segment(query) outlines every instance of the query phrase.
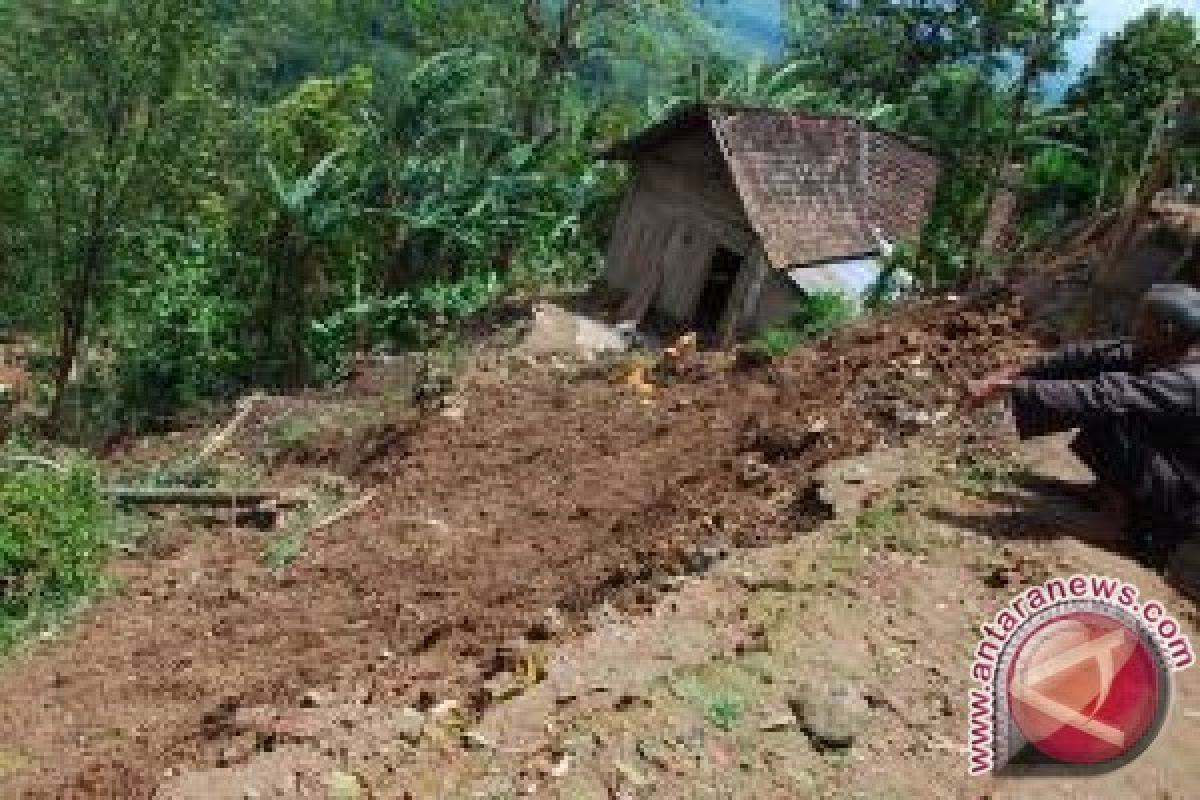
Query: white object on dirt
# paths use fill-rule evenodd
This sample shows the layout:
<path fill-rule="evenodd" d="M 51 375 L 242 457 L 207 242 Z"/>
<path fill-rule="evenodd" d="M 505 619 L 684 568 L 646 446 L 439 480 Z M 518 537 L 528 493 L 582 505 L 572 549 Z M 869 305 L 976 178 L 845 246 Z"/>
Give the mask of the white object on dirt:
<path fill-rule="evenodd" d="M 571 763 L 571 759 L 569 754 L 564 754 L 560 760 L 551 768 L 550 773 L 553 777 L 558 778 L 565 777 L 569 770 Z"/>
<path fill-rule="evenodd" d="M 544 303 L 534 306 L 534 318 L 529 333 L 519 349 L 534 355 L 560 354 L 585 360 L 593 360 L 604 353 L 629 351 L 630 347 L 626 333 L 615 327 L 551 304 Z"/>
<path fill-rule="evenodd" d="M 418 744 L 423 736 L 426 723 L 425 715 L 412 707 L 405 707 L 392 720 L 391 730 L 400 738 L 410 744 Z"/>

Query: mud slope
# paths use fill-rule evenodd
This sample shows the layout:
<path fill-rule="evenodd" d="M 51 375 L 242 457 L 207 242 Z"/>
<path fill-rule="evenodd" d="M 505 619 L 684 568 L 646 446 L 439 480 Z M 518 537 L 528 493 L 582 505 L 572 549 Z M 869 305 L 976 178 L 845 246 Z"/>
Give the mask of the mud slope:
<path fill-rule="evenodd" d="M 382 497 L 369 513 L 311 539 L 294 566 L 279 575 L 264 567 L 262 534 L 174 530 L 148 553 L 114 566 L 125 590 L 97 606 L 58 640 L 41 643 L 0 676 L 0 796 L 148 798 L 173 768 L 235 764 L 272 745 L 240 731 L 232 722 L 239 708 L 263 705 L 297 706 L 319 697 L 384 705 L 427 704 L 452 696 L 479 705 L 482 682 L 508 665 L 505 644 L 514 638 L 569 635 L 602 600 L 633 609 L 653 603 L 656 576 L 702 569 L 719 550 L 778 542 L 810 527 L 813 508 L 802 489 L 816 465 L 903 437 L 950 413 L 960 381 L 1018 357 L 1033 346 L 1019 334 L 1020 314 L 1007 308 L 976 314 L 951 301 L 936 301 L 860 328 L 771 369 L 721 370 L 697 362 L 648 405 L 603 381 L 540 375 L 472 391 L 463 421 L 433 417 L 370 467 Z M 545 630 L 546 610 L 560 608 L 568 630 Z"/>

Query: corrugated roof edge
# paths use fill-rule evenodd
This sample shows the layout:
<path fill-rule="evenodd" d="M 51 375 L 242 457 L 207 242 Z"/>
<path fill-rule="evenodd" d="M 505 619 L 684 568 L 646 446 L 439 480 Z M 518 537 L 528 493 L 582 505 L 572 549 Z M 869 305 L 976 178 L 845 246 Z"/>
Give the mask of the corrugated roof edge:
<path fill-rule="evenodd" d="M 626 161 L 641 153 L 659 146 L 699 123 L 711 124 L 713 112 L 725 114 L 749 113 L 768 114 L 798 118 L 851 121 L 864 126 L 877 133 L 889 136 L 937 160 L 939 156 L 933 147 L 917 137 L 891 130 L 871 120 L 849 114 L 820 114 L 794 110 L 721 104 L 695 104 L 682 108 L 664 120 L 639 132 L 628 138 L 604 148 L 597 153 L 597 157 L 603 160 Z"/>

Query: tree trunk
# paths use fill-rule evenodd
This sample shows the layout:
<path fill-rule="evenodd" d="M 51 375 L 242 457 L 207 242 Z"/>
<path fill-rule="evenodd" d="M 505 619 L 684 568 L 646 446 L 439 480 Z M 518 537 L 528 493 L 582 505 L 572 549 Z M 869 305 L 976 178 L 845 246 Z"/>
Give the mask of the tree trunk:
<path fill-rule="evenodd" d="M 62 322 L 60 328 L 57 363 L 48 422 L 52 430 L 62 429 L 65 406 L 65 395 L 71 372 L 77 355 L 80 337 L 78 320 L 81 315 L 74 306 L 78 305 L 69 298 L 62 309 Z"/>
<path fill-rule="evenodd" d="M 79 355 L 79 348 L 85 332 L 90 309 L 92 291 L 103 265 L 105 246 L 98 232 L 89 237 L 80 258 L 74 279 L 66 283 L 62 300 L 62 318 L 59 341 L 58 357 L 51 404 L 48 421 L 52 429 L 61 429 L 65 410 L 65 397 L 71 375 Z"/>
<path fill-rule="evenodd" d="M 297 262 L 300 268 L 293 287 L 293 301 L 289 310 L 290 320 L 288 350 L 288 382 L 294 388 L 306 388 L 311 376 L 311 372 L 307 347 L 307 337 L 312 305 L 312 296 L 316 289 L 317 278 L 319 274 L 319 254 L 317 249 L 311 242 L 305 241 L 300 246 L 301 251 Z"/>
<path fill-rule="evenodd" d="M 1035 83 L 1040 74 L 1053 46 L 1053 35 L 1054 19 L 1058 9 L 1059 0 L 1043 0 L 1043 26 L 1034 39 L 1025 59 L 1013 99 L 1005 138 L 999 155 L 992 166 L 985 187 L 983 210 L 986 227 L 981 231 L 975 254 L 971 261 L 973 273 L 977 273 L 988 253 L 987 237 L 988 233 L 986 220 L 990 219 L 992 206 L 995 201 L 1003 173 L 1009 167 L 1015 152 L 1021 126 L 1027 117 L 1029 105 Z"/>

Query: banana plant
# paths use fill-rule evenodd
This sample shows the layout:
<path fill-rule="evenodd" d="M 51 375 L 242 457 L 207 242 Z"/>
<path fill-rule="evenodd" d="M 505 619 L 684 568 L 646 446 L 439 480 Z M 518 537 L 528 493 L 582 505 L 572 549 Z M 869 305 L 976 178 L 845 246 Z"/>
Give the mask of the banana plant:
<path fill-rule="evenodd" d="M 270 195 L 278 209 L 295 222 L 309 235 L 318 236 L 326 235 L 338 225 L 353 217 L 358 211 L 355 193 L 352 187 L 347 187 L 343 175 L 338 172 L 339 162 L 345 154 L 340 148 L 324 156 L 306 175 L 289 179 L 269 157 L 263 155 L 262 164 L 267 176 Z M 341 191 L 350 188 L 349 194 Z"/>

